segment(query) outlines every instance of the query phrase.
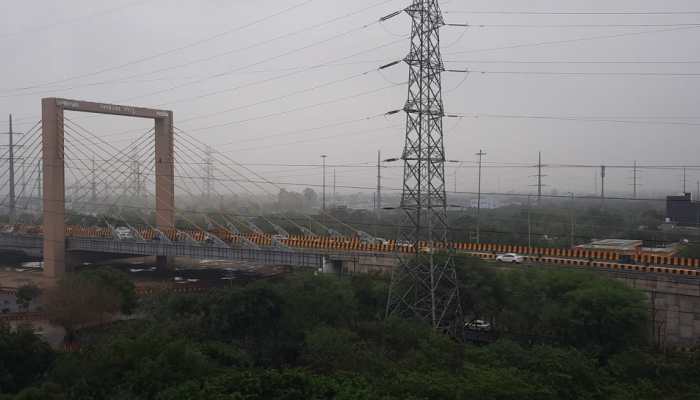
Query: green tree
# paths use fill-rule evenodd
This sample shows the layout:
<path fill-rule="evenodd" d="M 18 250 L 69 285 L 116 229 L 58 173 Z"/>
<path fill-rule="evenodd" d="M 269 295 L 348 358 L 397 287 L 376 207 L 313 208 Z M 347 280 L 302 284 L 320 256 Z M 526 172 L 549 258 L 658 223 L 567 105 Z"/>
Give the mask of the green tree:
<path fill-rule="evenodd" d="M 119 291 L 113 286 L 88 274 L 76 274 L 67 276 L 59 281 L 55 288 L 48 290 L 45 300 L 45 308 L 51 322 L 64 328 L 66 332 L 66 341 L 74 341 L 76 330 L 82 326 L 104 322 L 110 317 L 123 309 L 124 301 Z"/>
<path fill-rule="evenodd" d="M 54 354 L 48 344 L 44 342 L 27 327 L 21 327 L 16 330 L 11 330 L 8 326 L 0 324 L 0 393 L 14 393 L 38 381 L 46 372 L 54 360 Z"/>
<path fill-rule="evenodd" d="M 32 301 L 36 299 L 41 293 L 41 289 L 33 284 L 28 284 L 22 286 L 17 289 L 16 296 L 17 302 L 20 307 L 27 311 Z"/>
<path fill-rule="evenodd" d="M 98 286 L 104 290 L 117 293 L 120 301 L 120 311 L 125 314 L 131 314 L 137 304 L 137 299 L 134 285 L 128 275 L 117 269 L 106 267 L 86 269 L 79 273 L 80 278 L 94 281 Z"/>

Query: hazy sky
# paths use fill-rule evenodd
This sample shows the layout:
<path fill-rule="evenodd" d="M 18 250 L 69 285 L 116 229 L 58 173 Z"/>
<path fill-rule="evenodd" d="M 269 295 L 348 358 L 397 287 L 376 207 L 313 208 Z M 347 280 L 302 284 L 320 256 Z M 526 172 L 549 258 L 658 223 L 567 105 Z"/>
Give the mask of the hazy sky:
<path fill-rule="evenodd" d="M 403 63 L 378 73 L 376 68 L 406 56 L 410 19 L 404 14 L 379 25 L 378 18 L 408 6 L 409 0 L 232 0 L 122 0 L 107 2 L 82 0 L 5 2 L 0 21 L 0 114 L 14 113 L 19 129 L 27 129 L 40 118 L 40 98 L 52 96 L 173 109 L 177 126 L 275 181 L 321 183 L 320 168 L 254 165 L 259 164 L 319 164 L 321 154 L 328 154 L 328 164 L 358 164 L 375 160 L 379 149 L 385 158 L 399 156 L 403 146 L 403 114 L 385 117 L 380 114 L 403 107 L 406 95 L 407 68 Z M 535 163 L 541 149 L 545 163 L 570 164 L 697 164 L 700 80 L 700 6 L 693 0 L 529 0 L 442 1 L 447 22 L 471 24 L 471 28 L 444 27 L 442 31 L 443 55 L 448 67 L 483 72 L 444 74 L 443 85 L 446 110 L 466 118 L 445 120 L 445 140 L 448 158 L 467 162 L 457 175 L 458 190 L 475 191 L 474 153 L 483 149 L 493 163 Z M 81 115 L 70 117 L 119 147 L 149 128 L 147 121 Z M 531 192 L 533 168 L 486 168 L 483 190 Z M 594 192 L 596 170 L 551 168 L 545 181 L 560 191 Z M 680 191 L 680 171 L 642 171 L 642 192 Z M 461 13 L 467 11 L 611 11 L 620 12 L 693 11 L 697 13 L 653 15 L 546 15 Z M 338 185 L 373 186 L 376 173 L 372 168 L 337 168 Z M 615 169 L 608 172 L 609 192 L 629 192 L 631 171 Z M 400 187 L 401 169 L 385 170 L 387 187 Z M 700 170 L 688 172 L 689 187 L 700 178 Z M 543 116 L 567 119 L 516 118 L 512 116 Z M 453 188 L 454 174 L 449 172 L 448 187 Z M 607 120 L 583 122 L 582 117 Z"/>

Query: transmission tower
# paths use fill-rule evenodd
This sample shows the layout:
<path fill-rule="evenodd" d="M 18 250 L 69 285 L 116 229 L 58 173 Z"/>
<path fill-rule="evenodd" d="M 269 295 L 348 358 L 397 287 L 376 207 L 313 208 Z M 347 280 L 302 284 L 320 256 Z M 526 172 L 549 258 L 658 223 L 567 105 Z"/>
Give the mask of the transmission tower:
<path fill-rule="evenodd" d="M 420 319 L 430 323 L 435 330 L 456 333 L 463 323 L 462 319 L 454 260 L 451 253 L 437 255 L 434 250 L 437 244 L 447 243 L 447 208 L 445 182 L 445 155 L 443 139 L 443 118 L 445 114 L 442 101 L 441 78 L 444 67 L 440 50 L 440 28 L 445 24 L 437 0 L 416 0 L 405 10 L 412 19 L 411 46 L 409 55 L 403 60 L 409 65 L 408 98 L 404 108 L 406 115 L 405 147 L 401 158 L 404 163 L 404 173 L 401 206 L 407 218 L 407 223 L 402 224 L 401 232 L 402 238 L 413 244 L 416 253 L 409 258 L 401 258 L 399 267 L 394 271 L 387 304 L 387 316 L 395 315 Z"/>
<path fill-rule="evenodd" d="M 529 185 L 532 186 L 537 187 L 537 205 L 541 204 L 542 196 L 542 189 L 548 186 L 543 183 L 543 178 L 547 176 L 543 174 L 543 168 L 546 166 L 542 164 L 542 155 L 541 150 L 538 154 L 538 163 L 534 166 L 537 170 L 537 174 L 530 176 L 537 179 L 537 183 L 534 185 Z"/>
<path fill-rule="evenodd" d="M 633 168 L 632 183 L 631 185 L 633 189 L 633 197 L 635 200 L 638 196 L 638 188 L 642 185 L 640 184 L 639 183 L 639 177 L 637 161 L 634 161 Z"/>

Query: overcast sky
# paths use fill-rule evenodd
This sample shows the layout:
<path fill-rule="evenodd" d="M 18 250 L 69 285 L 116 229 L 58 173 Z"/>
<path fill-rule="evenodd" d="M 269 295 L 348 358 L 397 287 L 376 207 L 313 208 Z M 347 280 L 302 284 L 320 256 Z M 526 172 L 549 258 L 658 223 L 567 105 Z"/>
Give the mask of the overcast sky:
<path fill-rule="evenodd" d="M 145 0 L 139 1 L 27 0 L 5 3 L 0 18 L 0 114 L 14 113 L 19 129 L 27 129 L 40 119 L 40 98 L 50 96 L 173 109 L 176 126 L 274 181 L 320 183 L 320 168 L 268 166 L 254 164 L 319 164 L 321 154 L 328 154 L 328 164 L 361 164 L 375 161 L 377 149 L 387 158 L 399 156 L 403 146 L 403 114 L 383 118 L 382 113 L 404 107 L 408 70 L 404 63 L 377 73 L 376 68 L 406 56 L 410 21 L 405 13 L 379 25 L 377 19 L 407 6 L 409 0 Z M 446 73 L 442 79 L 446 112 L 466 116 L 444 120 L 447 157 L 465 162 L 457 175 L 458 191 L 475 191 L 474 153 L 484 149 L 489 163 L 535 163 L 540 149 L 545 163 L 568 164 L 678 164 L 699 165 L 698 107 L 700 92 L 700 13 L 653 15 L 544 15 L 463 13 L 477 11 L 613 11 L 617 12 L 700 11 L 694 0 L 518 0 L 442 1 L 446 22 L 471 24 L 472 28 L 446 27 L 442 30 L 442 53 L 448 67 L 476 71 L 470 74 Z M 149 128 L 147 121 L 77 115 L 69 117 L 117 146 L 123 146 Z M 529 192 L 533 168 L 486 168 L 483 190 Z M 594 192 L 597 170 L 550 168 L 545 181 L 560 192 Z M 642 193 L 680 191 L 681 171 L 641 171 Z M 373 186 L 376 173 L 372 168 L 337 168 L 338 185 Z M 616 169 L 608 172 L 609 192 L 630 193 L 631 170 Z M 387 168 L 385 186 L 400 187 L 401 169 Z M 700 170 L 688 171 L 689 188 L 700 178 Z M 449 172 L 448 187 L 453 188 L 454 174 Z M 583 122 L 582 117 L 606 120 Z"/>

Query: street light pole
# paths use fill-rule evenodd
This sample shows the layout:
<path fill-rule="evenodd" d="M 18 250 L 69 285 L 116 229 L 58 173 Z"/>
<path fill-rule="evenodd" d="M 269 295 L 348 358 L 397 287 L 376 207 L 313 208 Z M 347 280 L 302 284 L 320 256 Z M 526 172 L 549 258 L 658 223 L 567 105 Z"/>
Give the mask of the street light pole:
<path fill-rule="evenodd" d="M 527 212 L 528 232 L 528 253 L 530 253 L 530 249 L 532 248 L 531 233 L 531 195 L 528 195 L 528 205 Z"/>
<path fill-rule="evenodd" d="M 477 203 L 476 226 L 476 241 L 478 245 L 480 242 L 480 217 L 481 195 L 481 189 L 482 167 L 482 157 L 486 155 L 481 149 L 476 155 L 479 157 L 478 166 L 478 186 Z"/>
<path fill-rule="evenodd" d="M 575 218 L 574 197 L 574 193 L 570 192 L 571 199 L 570 208 L 570 222 L 571 226 L 570 241 L 570 248 L 572 248 L 573 249 L 575 241 L 574 242 L 575 234 Z"/>
<path fill-rule="evenodd" d="M 323 186 L 322 193 L 322 209 L 325 213 L 326 207 L 326 161 L 327 155 L 321 155 L 323 162 L 323 179 L 322 188 Z"/>

